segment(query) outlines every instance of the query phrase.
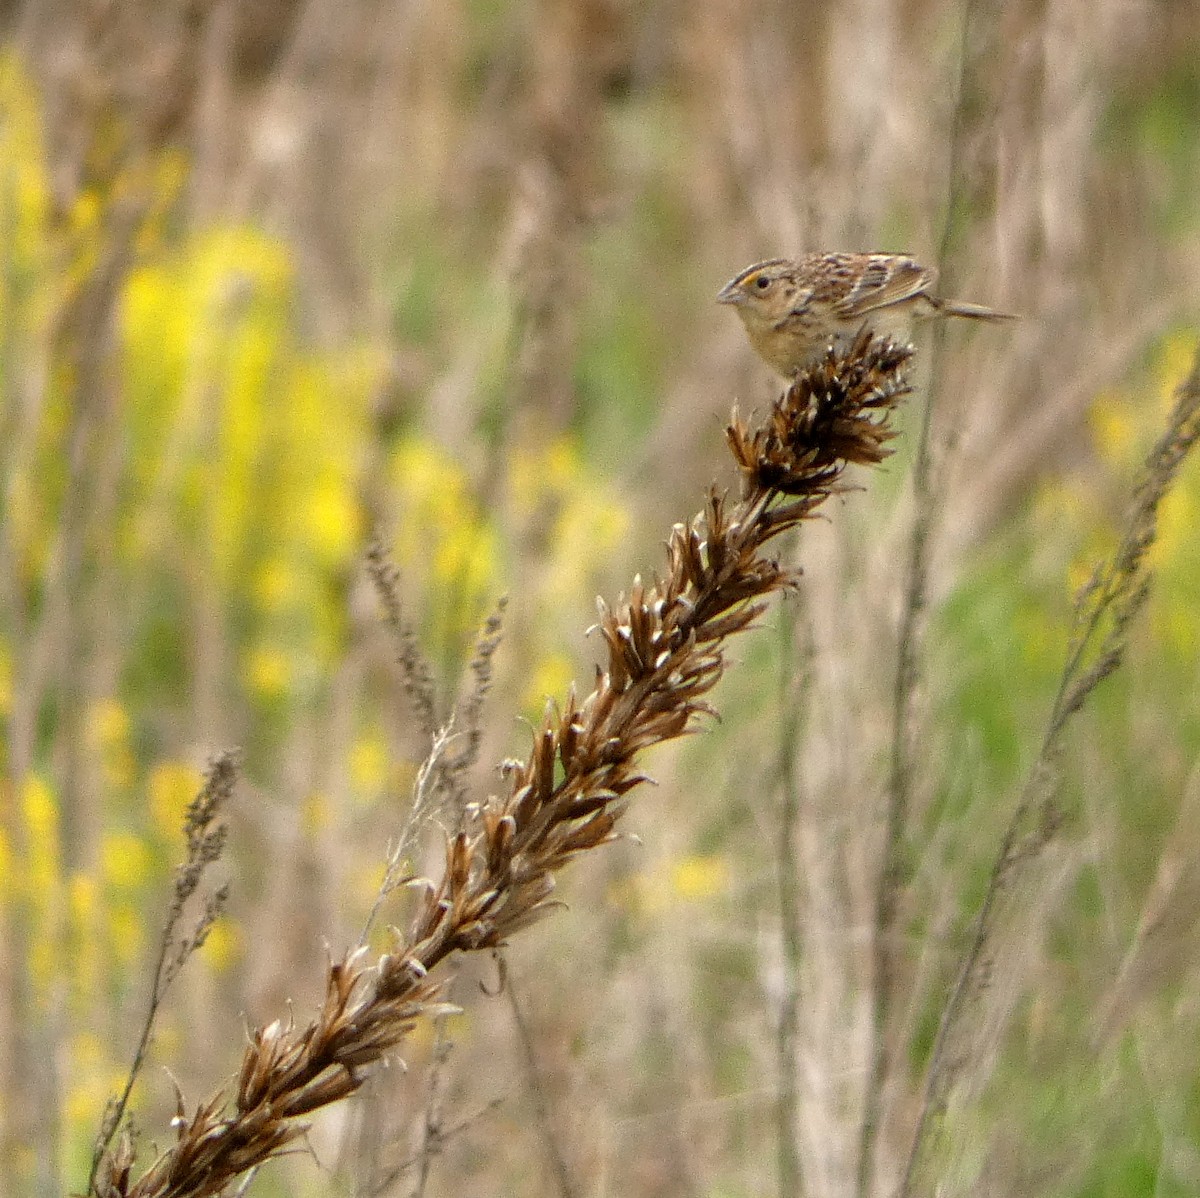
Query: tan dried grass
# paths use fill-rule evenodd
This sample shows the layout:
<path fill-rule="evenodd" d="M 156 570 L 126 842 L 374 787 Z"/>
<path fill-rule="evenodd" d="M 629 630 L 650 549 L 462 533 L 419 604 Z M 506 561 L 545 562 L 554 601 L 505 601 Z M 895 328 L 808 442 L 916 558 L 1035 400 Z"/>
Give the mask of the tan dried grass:
<path fill-rule="evenodd" d="M 441 880 L 409 879 L 423 893 L 407 936 L 396 931 L 394 948 L 371 963 L 362 947 L 329 966 L 324 1004 L 314 1020 L 299 1029 L 278 1020 L 252 1033 L 229 1103 L 221 1092 L 173 1120 L 177 1140 L 135 1181 L 133 1140 L 124 1133 L 99 1168 L 93 1192 L 104 1198 L 199 1198 L 220 1193 L 232 1180 L 284 1152 L 306 1129 L 305 1117 L 356 1092 L 373 1066 L 407 1037 L 418 1019 L 444 1012 L 443 983 L 431 976 L 454 953 L 497 948 L 556 908 L 554 875 L 577 856 L 612 841 L 631 792 L 648 779 L 639 763 L 643 751 L 696 729 L 697 717 L 713 712 L 705 697 L 725 672 L 724 641 L 754 624 L 770 595 L 793 585 L 796 576 L 764 551 L 770 542 L 812 515 L 830 495 L 840 490 L 849 463 L 876 464 L 888 456 L 889 416 L 906 393 L 911 349 L 871 339 L 865 333 L 843 354 L 830 353 L 785 390 L 762 425 L 749 425 L 735 412 L 726 436 L 742 477 L 741 497 L 732 505 L 713 488 L 703 513 L 671 530 L 665 577 L 648 586 L 639 579 L 614 609 L 601 601 L 598 624 L 608 657 L 589 696 L 579 702 L 571 692 L 561 710 L 549 704 L 527 759 L 503 764 L 509 791 L 468 809 L 463 828 L 447 842 Z"/>

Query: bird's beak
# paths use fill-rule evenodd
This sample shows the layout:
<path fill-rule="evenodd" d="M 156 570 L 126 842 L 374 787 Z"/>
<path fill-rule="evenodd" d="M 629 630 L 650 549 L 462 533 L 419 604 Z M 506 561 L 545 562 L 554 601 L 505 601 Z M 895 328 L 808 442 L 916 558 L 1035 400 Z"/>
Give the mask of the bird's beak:
<path fill-rule="evenodd" d="M 738 288 L 735 284 L 736 281 L 730 281 L 718 294 L 716 298 L 716 303 L 739 305 L 743 303 L 746 298 L 745 293 Z"/>

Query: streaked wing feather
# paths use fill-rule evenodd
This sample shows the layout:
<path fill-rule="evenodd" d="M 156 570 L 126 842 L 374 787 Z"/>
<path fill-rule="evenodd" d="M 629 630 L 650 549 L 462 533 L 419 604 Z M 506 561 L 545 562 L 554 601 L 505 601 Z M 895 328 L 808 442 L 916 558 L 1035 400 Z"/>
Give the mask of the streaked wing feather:
<path fill-rule="evenodd" d="M 870 312 L 911 298 L 929 290 L 936 278 L 936 270 L 920 265 L 910 258 L 890 255 L 869 255 L 850 291 L 836 303 L 835 308 L 840 316 L 851 319 L 865 315 Z"/>

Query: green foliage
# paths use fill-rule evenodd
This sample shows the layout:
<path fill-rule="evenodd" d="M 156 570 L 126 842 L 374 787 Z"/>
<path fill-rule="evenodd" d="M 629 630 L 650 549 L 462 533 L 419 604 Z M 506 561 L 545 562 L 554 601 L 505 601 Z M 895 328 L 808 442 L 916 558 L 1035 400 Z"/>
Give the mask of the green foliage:
<path fill-rule="evenodd" d="M 1192 514 L 1200 500 L 1200 469 L 1192 461 L 1163 506 L 1153 556 L 1154 584 L 1145 627 L 1135 627 L 1131 665 L 1108 679 L 1089 703 L 1062 764 L 1063 802 L 1076 833 L 1104 838 L 1105 852 L 1079 872 L 1045 937 L 1055 968 L 1013 1028 L 988 1098 L 991 1118 L 1009 1123 L 1035 1159 L 1058 1159 L 1069 1172 L 1051 1191 L 1079 1196 L 1185 1193 L 1186 1169 L 1177 1172 L 1166 1146 L 1171 1138 L 1193 1143 L 1200 1126 L 1189 1104 L 1175 1110 L 1169 1131 L 1156 1110 L 1155 1088 L 1176 1092 L 1181 1078 L 1146 1076 L 1152 1060 L 1160 1071 L 1172 991 L 1165 978 L 1148 1002 L 1155 1014 L 1135 1017 L 1131 1032 L 1098 1054 L 1095 997 L 1113 986 L 1113 944 L 1129 943 L 1141 900 L 1154 882 L 1165 840 L 1176 820 L 1196 748 L 1195 612 L 1200 571 Z M 1021 531 L 1004 533 L 990 556 L 979 560 L 938 615 L 938 675 L 951 681 L 937 727 L 958 729 L 957 756 L 969 745 L 971 785 L 946 788 L 928 817 L 930 829 L 941 827 L 948 869 L 966 864 L 962 910 L 974 911 L 995 851 L 998 830 L 1037 748 L 1065 650 L 1069 616 L 1062 601 L 1112 546 L 1121 513 L 1095 501 L 1096 478 L 1062 480 L 1043 489 Z M 1121 390 L 1097 398 L 1093 416 L 1094 450 L 1123 490 L 1140 465 L 1157 427 L 1147 410 L 1165 410 L 1194 353 L 1195 333 L 1186 331 L 1163 337 L 1142 373 Z M 909 1049 L 918 1070 L 930 1049 L 940 999 L 934 994 Z M 1094 1134 L 1077 1154 L 1057 1151 L 1082 1127 L 1099 1128 L 1114 1119 L 1111 1135 Z"/>
<path fill-rule="evenodd" d="M 624 552 L 655 568 L 659 532 L 634 525 L 629 448 L 656 425 L 674 379 L 694 379 L 696 342 L 716 327 L 710 295 L 744 239 L 777 236 L 791 211 L 802 239 L 884 212 L 871 235 L 891 248 L 928 244 L 944 196 L 942 131 L 942 107 L 905 108 L 910 59 L 877 112 L 886 137 L 859 147 L 866 95 L 841 96 L 834 59 L 811 79 L 774 77 L 763 28 L 733 21 L 601 5 L 603 29 L 568 28 L 566 52 L 604 45 L 604 99 L 586 155 L 596 201 L 573 230 L 568 331 L 576 406 L 570 432 L 514 446 L 511 398 L 523 336 L 522 285 L 501 247 L 539 113 L 516 109 L 538 10 L 470 0 L 459 6 L 417 6 L 402 25 L 421 48 L 390 98 L 408 107 L 403 187 L 376 199 L 387 341 L 410 357 L 429 396 L 460 388 L 478 462 L 432 437 L 416 401 L 379 413 L 391 366 L 377 343 L 313 344 L 295 248 L 249 223 L 193 227 L 187 208 L 190 163 L 167 151 L 86 184 L 64 203 L 51 186 L 38 96 L 11 56 L 0 61 L 0 567 L 15 584 L 0 604 L 0 765 L 10 765 L 16 726 L 32 712 L 32 758 L 22 777 L 0 784 L 0 904 L 23 917 L 32 1023 L 67 1014 L 61 1141 L 72 1180 L 82 1176 L 102 1101 L 116 1086 L 199 757 L 216 735 L 243 745 L 249 774 L 247 891 L 262 879 L 257 820 L 295 835 L 295 862 L 320 857 L 326 886 L 302 935 L 333 938 L 324 899 L 357 913 L 378 883 L 378 861 L 421 753 L 398 699 L 359 574 L 363 545 L 379 519 L 400 572 L 405 609 L 448 697 L 484 614 L 510 589 L 520 674 L 496 711 L 534 717 L 587 668 L 573 655 L 606 559 Z M 1099 1055 L 1089 1038 L 1088 1007 L 1136 922 L 1200 743 L 1200 476 L 1193 467 L 1163 509 L 1154 590 L 1130 663 L 1094 696 L 1066 754 L 1064 797 L 1076 830 L 1098 838 L 1103 856 L 1076 877 L 1046 937 L 1046 1000 L 1022 1007 L 973 1137 L 1033 1160 L 1027 1191 L 1074 1197 L 1188 1193 L 1186 1164 L 1200 1140 L 1197 1087 L 1189 1062 L 1154 1076 L 1132 1034 Z M 1091 452 L 1100 468 L 1043 488 L 971 562 L 931 621 L 923 679 L 934 708 L 916 833 L 935 856 L 914 888 L 959 885 L 954 916 L 939 924 L 930 900 L 906 923 L 907 948 L 937 956 L 906 1050 L 915 1076 L 929 1057 L 943 990 L 1018 784 L 1035 753 L 1063 657 L 1070 596 L 1111 543 L 1121 495 L 1194 348 L 1194 329 L 1166 336 L 1127 386 L 1096 397 Z M 754 925 L 774 891 L 779 639 L 766 630 L 739 647 L 740 665 L 721 686 L 721 731 L 649 767 L 665 779 L 648 818 L 687 826 L 670 852 L 605 892 L 621 911 L 606 951 L 616 967 L 651 941 L 650 920 L 677 917 L 689 1048 L 719 1095 L 757 1100 L 768 1088 L 746 1014 L 762 1010 L 762 946 L 775 931 Z M 996 223 L 1008 248 L 1041 235 L 1035 207 L 1080 201 L 1123 202 L 1122 180 L 1140 171 L 1161 242 L 1144 248 L 1189 266 L 1198 213 L 1200 78 L 1183 54 L 1169 71 L 1132 71 L 1107 103 L 1099 163 L 1056 179 L 1055 147 L 1075 132 L 1038 126 L 1035 90 L 1012 86 L 1001 113 L 985 79 L 967 88 L 964 120 L 981 134 L 971 183 L 952 196 L 952 246 L 978 251 L 982 216 L 1002 193 L 1012 209 Z M 820 801 L 847 803 L 830 871 L 860 884 L 877 824 L 879 727 L 857 743 L 814 746 Z M 838 518 L 854 559 L 907 499 L 915 402 L 895 456 L 870 484 L 877 508 L 852 495 Z M 121 263 L 113 344 L 81 338 L 80 306 L 114 250 Z M 215 976 L 245 967 L 245 928 L 220 923 L 200 963 Z M 932 59 L 954 62 L 962 13 L 948 8 L 921 13 Z M 861 207 L 839 171 L 886 180 L 894 157 L 912 182 Z M 1163 981 L 1143 1025 L 1167 1031 L 1189 1011 L 1177 981 Z M 747 1101 L 727 1168 L 759 1153 L 762 1108 Z M 654 1081 L 680 1066 L 677 1040 L 653 1037 L 644 1065 Z M 1088 1160 L 1062 1176 L 1037 1175 L 1084 1127 Z M 1114 253 L 1101 244 L 1071 284 L 1101 294 Z M 849 709 L 866 685 L 887 691 L 890 657 L 873 677 L 836 679 Z M 814 159 L 805 161 L 799 134 L 832 112 L 855 118 L 841 128 L 813 128 Z M 118 117 L 106 113 L 100 156 L 117 163 Z M 846 635 L 868 636 L 879 613 L 848 613 Z M 129 245 L 120 242 L 118 217 L 129 200 L 139 215 Z M 160 1040 L 168 1057 L 187 1033 L 167 1019 Z M 724 928 L 698 949 L 687 939 L 708 919 Z M 1001 142 L 1012 177 L 992 171 L 992 140 Z M 860 930 L 826 924 L 824 933 L 852 941 Z M 283 1194 L 280 1173 L 254 1183 Z M 1023 159 L 1022 137 L 1047 139 Z"/>
<path fill-rule="evenodd" d="M 577 384 L 580 392 L 579 431 L 583 440 L 610 470 L 616 466 L 630 435 L 644 434 L 651 424 L 658 401 L 658 386 L 671 327 L 672 313 L 662 313 L 662 296 L 672 290 L 669 271 L 646 280 L 644 255 L 638 226 L 614 225 L 603 227 L 589 247 L 591 273 L 613 279 L 613 286 L 587 296 L 580 322 L 584 331 L 577 368 Z"/>
<path fill-rule="evenodd" d="M 371 410 L 386 364 L 365 344 L 313 349 L 301 331 L 295 269 L 288 245 L 247 225 L 190 230 L 176 216 L 187 165 L 169 153 L 101 193 L 87 191 L 61 220 L 52 213 L 34 92 L 10 59 L 0 67 L 0 452 L 5 473 L 0 525 L 21 592 L 17 606 L 0 610 L 0 750 L 6 757 L 15 708 L 36 701 L 37 759 L 16 800 L 17 824 L 0 825 L 0 903 L 23 903 L 35 1004 L 46 1010 L 61 986 L 64 947 L 73 963 L 66 996 L 77 1030 L 60 1139 L 75 1177 L 83 1175 L 101 1107 L 119 1083 L 126 1038 L 103 1035 L 114 1008 L 130 1012 L 140 1000 L 161 895 L 177 856 L 183 810 L 200 785 L 188 728 L 203 694 L 216 701 L 224 728 L 243 746 L 247 770 L 275 795 L 299 726 L 323 717 L 351 650 L 351 589 L 370 529 L 366 496 L 382 491 L 410 614 L 448 692 L 453 690 L 482 618 L 505 588 L 501 564 L 512 523 L 548 514 L 545 604 L 571 599 L 626 527 L 623 508 L 585 468 L 578 441 L 560 440 L 513 458 L 501 511 L 484 502 L 461 463 L 411 427 L 380 432 Z M 444 355 L 461 318 L 476 324 L 501 354 L 508 350 L 509 298 L 453 267 L 446 247 L 429 237 L 396 291 L 395 325 L 416 347 Z M 24 643 L 54 602 L 64 534 L 75 522 L 88 529 L 69 613 L 72 645 L 85 655 L 32 698 L 23 691 Z M 355 706 L 337 771 L 345 770 L 348 794 L 367 806 L 389 801 L 412 774 L 372 705 Z M 82 346 L 68 317 L 115 241 L 114 196 L 137 193 L 141 208 L 115 307 L 115 345 Z M 59 765 L 72 737 L 86 763 L 97 838 L 80 846 L 69 835 L 82 818 L 77 781 Z M 79 451 L 94 395 L 82 393 L 81 354 L 102 355 L 101 372 L 111 383 L 111 408 Z M 242 959 L 241 929 L 229 919 L 215 926 L 202 954 L 208 970 L 226 972 Z M 316 792 L 300 796 L 299 827 L 311 833 L 351 819 Z M 564 689 L 572 663 L 546 655 L 530 705 Z M 360 880 L 364 904 L 379 879 L 374 865 Z M 167 1021 L 158 1038 L 167 1050 L 179 1038 Z M 372 853 L 382 855 L 387 832 L 375 832 Z M 96 494 L 108 503 L 89 525 Z"/>
<path fill-rule="evenodd" d="M 1115 94 L 1110 100 L 1101 143 L 1114 162 L 1139 154 L 1153 157 L 1164 186 L 1160 187 L 1158 211 L 1165 231 L 1179 233 L 1194 230 L 1200 217 L 1195 201 L 1197 181 L 1200 177 L 1200 152 L 1193 133 L 1200 118 L 1200 75 L 1190 62 L 1163 72 L 1153 79 L 1148 90 Z"/>

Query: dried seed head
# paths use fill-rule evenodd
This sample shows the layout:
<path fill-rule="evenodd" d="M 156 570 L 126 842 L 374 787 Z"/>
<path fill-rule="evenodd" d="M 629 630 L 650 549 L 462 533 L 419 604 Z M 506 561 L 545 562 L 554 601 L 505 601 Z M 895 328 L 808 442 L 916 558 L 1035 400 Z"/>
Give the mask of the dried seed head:
<path fill-rule="evenodd" d="M 666 577 L 648 584 L 639 577 L 615 609 L 598 600 L 598 625 L 607 659 L 596 670 L 594 690 L 580 702 L 570 693 L 560 713 L 549 703 L 526 760 L 501 765 L 508 792 L 467 807 L 460 830 L 445 842 L 442 880 L 408 879 L 418 899 L 412 925 L 370 969 L 360 952 L 330 965 L 323 1008 L 309 1025 L 298 1030 L 275 1021 L 251 1036 L 236 1084 L 233 1110 L 225 1114 L 222 1094 L 177 1120 L 177 1142 L 135 1183 L 130 1178 L 131 1153 L 122 1140 L 101 1162 L 95 1186 L 103 1198 L 165 1198 L 166 1194 L 216 1195 L 238 1175 L 276 1155 L 305 1130 L 298 1118 L 357 1090 L 366 1070 L 402 1041 L 418 1018 L 440 1012 L 439 986 L 425 975 L 454 952 L 493 948 L 554 910 L 555 873 L 577 855 L 614 840 L 630 792 L 649 779 L 637 762 L 642 751 L 693 731 L 699 717 L 713 714 L 705 698 L 725 671 L 724 641 L 753 624 L 771 593 L 793 585 L 796 577 L 764 552 L 768 542 L 804 519 L 837 488 L 847 463 L 876 463 L 888 453 L 890 409 L 907 391 L 908 348 L 860 336 L 844 354 L 830 353 L 796 377 L 761 427 L 750 429 L 735 411 L 727 438 L 742 474 L 743 496 L 735 505 L 713 490 L 702 514 L 673 528 L 666 544 Z"/>

